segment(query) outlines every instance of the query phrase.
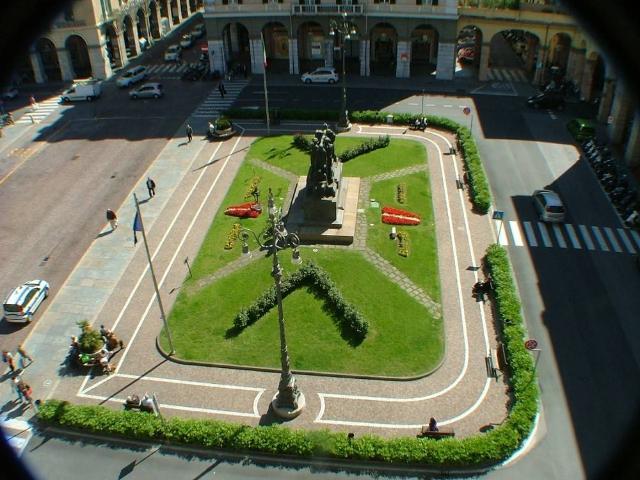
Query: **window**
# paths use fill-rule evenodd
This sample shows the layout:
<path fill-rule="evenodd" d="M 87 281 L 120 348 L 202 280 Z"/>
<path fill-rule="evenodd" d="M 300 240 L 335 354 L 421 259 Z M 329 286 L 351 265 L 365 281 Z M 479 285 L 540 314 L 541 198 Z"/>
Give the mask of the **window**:
<path fill-rule="evenodd" d="M 72 5 L 67 5 L 69 6 L 64 7 L 64 17 L 65 21 L 69 22 L 73 22 L 75 19 Z"/>

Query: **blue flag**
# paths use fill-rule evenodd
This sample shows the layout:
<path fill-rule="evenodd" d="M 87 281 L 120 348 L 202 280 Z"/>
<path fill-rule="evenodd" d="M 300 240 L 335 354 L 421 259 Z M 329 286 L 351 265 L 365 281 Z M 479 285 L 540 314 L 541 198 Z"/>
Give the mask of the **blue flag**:
<path fill-rule="evenodd" d="M 142 232 L 142 222 L 139 211 L 137 211 L 134 220 L 133 225 L 133 229 L 134 245 L 138 244 L 137 243 L 137 237 L 136 232 Z"/>

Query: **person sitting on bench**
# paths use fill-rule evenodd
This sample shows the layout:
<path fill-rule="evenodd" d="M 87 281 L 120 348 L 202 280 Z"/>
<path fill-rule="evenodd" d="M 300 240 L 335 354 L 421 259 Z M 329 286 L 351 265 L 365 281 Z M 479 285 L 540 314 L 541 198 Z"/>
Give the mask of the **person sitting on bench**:
<path fill-rule="evenodd" d="M 439 430 L 438 428 L 436 419 L 433 417 L 431 417 L 429 421 L 428 430 L 430 432 L 438 432 Z"/>

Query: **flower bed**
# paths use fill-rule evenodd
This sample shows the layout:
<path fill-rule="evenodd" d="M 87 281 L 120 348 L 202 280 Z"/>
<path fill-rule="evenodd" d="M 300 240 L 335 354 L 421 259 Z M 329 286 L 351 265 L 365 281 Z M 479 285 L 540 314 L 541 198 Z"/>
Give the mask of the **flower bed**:
<path fill-rule="evenodd" d="M 233 216 L 241 218 L 257 218 L 261 213 L 261 209 L 258 208 L 258 202 L 247 202 L 241 204 L 230 206 L 225 209 L 224 214 L 229 216 Z"/>
<path fill-rule="evenodd" d="M 407 211 L 390 207 L 382 207 L 382 222 L 387 224 L 398 225 L 416 225 L 420 224 L 421 220 L 417 214 Z"/>

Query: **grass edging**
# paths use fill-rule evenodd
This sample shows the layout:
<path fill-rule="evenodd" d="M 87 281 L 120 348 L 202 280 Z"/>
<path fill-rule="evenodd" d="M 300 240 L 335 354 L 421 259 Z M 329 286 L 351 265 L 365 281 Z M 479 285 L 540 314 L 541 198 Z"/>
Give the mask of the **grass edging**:
<path fill-rule="evenodd" d="M 502 424 L 485 433 L 461 439 L 451 438 L 439 440 L 421 439 L 410 437 L 386 439 L 371 434 L 349 439 L 346 432 L 295 430 L 280 426 L 250 426 L 215 420 L 207 420 L 172 418 L 164 420 L 149 414 L 130 411 L 115 411 L 102 406 L 74 405 L 66 401 L 50 400 L 41 405 L 37 418 L 44 423 L 96 433 L 114 435 L 143 440 L 152 440 L 217 449 L 304 457 L 346 459 L 440 468 L 489 467 L 505 460 L 519 448 L 531 432 L 538 409 L 538 390 L 531 356 L 524 347 L 525 334 L 519 301 L 506 250 L 497 244 L 487 248 L 485 259 L 495 285 L 496 310 L 501 323 L 503 340 L 510 370 L 509 381 L 511 398 L 509 415 Z"/>
<path fill-rule="evenodd" d="M 458 149 L 461 151 L 470 192 L 470 197 L 476 211 L 483 214 L 488 213 L 492 203 L 492 197 L 488 181 L 478 149 L 470 130 L 466 127 L 446 117 L 427 115 L 428 124 L 432 127 L 438 127 L 456 134 Z M 400 113 L 366 110 L 351 112 L 351 120 L 357 123 L 386 124 L 388 115 L 392 115 L 394 124 L 408 125 L 424 115 L 409 113 Z M 279 118 L 291 120 L 306 120 L 333 121 L 337 120 L 338 111 L 291 109 L 279 109 Z M 265 118 L 265 109 L 250 109 L 232 108 L 222 112 L 225 116 L 238 119 L 249 118 Z"/>

